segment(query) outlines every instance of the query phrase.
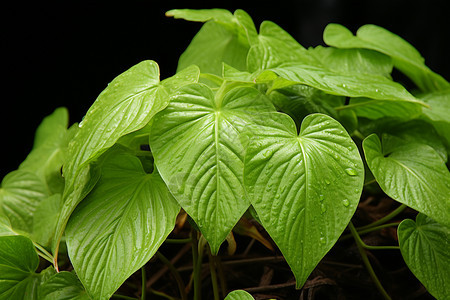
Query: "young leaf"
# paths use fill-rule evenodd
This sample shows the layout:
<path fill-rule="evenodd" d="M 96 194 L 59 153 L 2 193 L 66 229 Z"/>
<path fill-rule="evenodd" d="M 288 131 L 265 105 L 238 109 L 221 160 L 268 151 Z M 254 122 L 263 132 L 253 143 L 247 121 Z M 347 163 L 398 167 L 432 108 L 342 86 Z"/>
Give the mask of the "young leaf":
<path fill-rule="evenodd" d="M 88 296 L 83 286 L 77 277 L 75 273 L 71 272 L 63 271 L 52 276 L 43 283 L 41 285 L 39 289 L 39 300 L 91 300 L 92 298 Z"/>
<path fill-rule="evenodd" d="M 415 48 L 403 39 L 385 29 L 375 25 L 365 25 L 359 28 L 355 37 L 349 30 L 343 26 L 338 24 L 330 24 L 325 28 L 323 38 L 326 44 L 340 48 L 364 48 L 378 51 L 392 57 L 394 65 L 397 68 L 410 78 L 422 91 L 435 91 L 449 88 L 450 84 L 444 78 L 430 70 L 425 64 L 423 58 Z"/>
<path fill-rule="evenodd" d="M 234 290 L 228 294 L 224 300 L 254 300 L 254 298 L 247 292 L 243 290 Z"/>
<path fill-rule="evenodd" d="M 291 118 L 284 114 L 274 113 L 261 120 L 260 124 L 252 129 L 253 135 L 245 156 L 244 181 L 251 202 L 257 212 L 262 224 L 282 252 L 296 277 L 298 287 L 303 285 L 314 268 L 335 243 L 345 228 L 356 209 L 362 189 L 364 174 L 364 168 L 357 148 L 342 126 L 329 116 L 318 114 L 309 115 L 304 119 L 298 135 L 295 124 Z"/>
<path fill-rule="evenodd" d="M 330 94 L 352 97 L 365 97 L 380 100 L 392 100 L 409 102 L 423 104 L 423 103 L 410 94 L 403 86 L 398 83 L 392 81 L 383 76 L 353 73 L 348 73 L 332 71 L 324 68 L 293 63 L 285 64 L 265 72 L 274 72 L 284 79 L 293 82 L 290 84 L 304 84 L 318 89 Z M 275 82 L 271 89 L 278 89 L 277 82 Z M 286 82 L 281 81 L 281 87 L 286 86 Z"/>
<path fill-rule="evenodd" d="M 139 159 L 120 150 L 112 149 L 102 159 L 102 175 L 96 186 L 83 202 L 78 206 L 71 216 L 66 229 L 66 239 L 69 256 L 76 272 L 88 293 L 94 299 L 109 299 L 125 280 L 141 267 L 151 258 L 174 227 L 176 218 L 179 211 L 179 206 L 170 194 L 157 172 L 150 174 L 145 173 Z"/>
<path fill-rule="evenodd" d="M 389 135 L 383 135 L 383 141 L 382 143 L 376 134 L 372 134 L 363 141 L 363 147 L 367 163 L 381 188 L 388 196 L 410 207 L 431 217 L 444 225 L 450 225 L 450 203 L 447 196 L 450 195 L 450 173 L 443 160 L 433 148 L 425 144 L 413 143 L 405 143 L 405 141 Z"/>
<path fill-rule="evenodd" d="M 36 174 L 20 170 L 16 170 L 6 175 L 1 183 L 0 194 L 0 214 L 3 214 L 9 218 L 12 228 L 31 234 L 33 230 L 33 215 L 38 205 L 50 195 L 44 183 Z"/>
<path fill-rule="evenodd" d="M 406 263 L 415 276 L 416 276 L 432 295 L 438 299 L 449 299 L 448 291 L 450 290 L 450 256 L 449 251 L 450 231 L 449 227 L 440 224 L 425 215 L 420 213 L 416 218 L 416 222 L 407 218 L 401 222 L 398 228 L 398 236 L 401 253 Z"/>
<path fill-rule="evenodd" d="M 245 143 L 240 136 L 243 129 L 254 121 L 262 112 L 275 110 L 269 100 L 254 88 L 242 87 L 235 88 L 224 95 L 219 91 L 215 96 L 211 89 L 201 84 L 194 84 L 184 87 L 172 98 L 169 106 L 156 117 L 150 136 L 150 144 L 156 165 L 172 193 L 183 208 L 196 223 L 210 245 L 212 253 L 217 253 L 221 244 L 233 227 L 250 205 L 244 191 L 242 180 Z"/>
<path fill-rule="evenodd" d="M 430 106 L 430 108 L 423 108 L 423 113 L 428 121 L 434 126 L 436 130 L 444 140 L 448 151 L 450 154 L 450 118 L 449 120 L 450 112 L 450 89 L 448 89 L 443 91 L 425 94 L 425 95 L 421 97 L 421 100 Z"/>
<path fill-rule="evenodd" d="M 51 247 L 51 243 L 54 236 L 60 212 L 63 204 L 62 201 L 62 196 L 59 194 L 55 194 L 48 197 L 39 203 L 35 210 L 33 214 L 33 228 L 31 236 L 33 240 L 37 242 L 41 245 L 45 247 Z"/>
<path fill-rule="evenodd" d="M 201 10 L 180 9 L 182 10 L 172 10 L 166 13 L 166 15 L 189 20 L 203 22 L 207 21 L 193 39 L 187 48 L 180 57 L 177 70 L 181 70 L 193 64 L 199 66 L 202 73 L 209 73 L 217 75 L 221 75 L 222 67 L 223 62 L 240 70 L 246 70 L 246 59 L 249 48 L 249 43 L 247 35 L 252 33 L 251 28 L 252 21 L 244 16 L 244 12 L 237 10 L 234 17 L 229 11 L 221 9 Z M 239 20 L 244 23 L 241 25 Z"/>
<path fill-rule="evenodd" d="M 0 300 L 22 299 L 39 300 L 38 295 L 38 290 L 41 280 L 55 272 L 50 268 L 38 274 L 35 273 L 39 264 L 39 258 L 30 239 L 23 236 L 18 235 L 16 236 L 0 236 Z"/>

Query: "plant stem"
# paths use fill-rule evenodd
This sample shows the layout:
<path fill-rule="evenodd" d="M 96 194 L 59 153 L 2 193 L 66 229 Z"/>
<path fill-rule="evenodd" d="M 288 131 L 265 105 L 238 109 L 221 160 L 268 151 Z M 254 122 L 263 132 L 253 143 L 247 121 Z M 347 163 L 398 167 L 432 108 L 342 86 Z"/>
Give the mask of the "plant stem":
<path fill-rule="evenodd" d="M 400 206 L 390 213 L 382 218 L 370 224 L 360 227 L 357 228 L 358 231 L 362 231 L 367 229 L 372 228 L 381 224 L 383 224 L 392 219 L 404 210 L 407 206 L 404 204 L 400 205 Z"/>
<path fill-rule="evenodd" d="M 164 293 L 150 288 L 149 290 L 150 292 L 151 293 L 158 296 L 165 298 L 169 300 L 176 300 L 179 298 L 172 297 Z"/>
<path fill-rule="evenodd" d="M 219 290 L 218 286 L 216 268 L 214 258 L 210 251 L 208 251 L 209 261 L 210 272 L 213 290 L 214 300 L 219 300 Z"/>
<path fill-rule="evenodd" d="M 192 244 L 193 266 L 193 272 L 194 294 L 194 299 L 196 300 L 200 300 L 201 298 L 201 280 L 200 276 L 201 266 L 201 257 L 199 257 L 197 231 L 193 230 L 191 232 Z"/>
<path fill-rule="evenodd" d="M 357 229 L 358 234 L 360 235 L 375 231 L 380 230 L 384 228 L 397 226 L 400 224 L 398 223 L 386 223 L 388 224 L 384 224 L 377 226 L 365 229 L 366 230 L 359 230 Z M 340 240 L 338 241 L 343 241 L 353 237 L 352 233 L 344 235 L 338 239 Z"/>
<path fill-rule="evenodd" d="M 364 140 L 365 138 L 365 136 L 359 131 L 358 130 L 354 130 L 354 133 L 353 131 L 352 136 L 354 136 L 360 139 L 360 140 Z M 347 107 L 346 105 L 345 107 Z"/>
<path fill-rule="evenodd" d="M 37 250 L 38 255 L 40 256 L 51 263 L 52 265 L 54 261 L 54 257 L 43 247 L 37 243 L 33 241 L 33 244 Z"/>
<path fill-rule="evenodd" d="M 355 240 L 358 249 L 362 258 L 364 264 L 376 286 L 380 293 L 383 295 L 384 299 L 391 300 L 391 297 L 389 296 L 379 280 L 372 267 L 369 260 L 364 248 L 363 243 L 356 229 L 352 223 L 351 221 L 348 226 Z"/>
<path fill-rule="evenodd" d="M 176 282 L 177 282 L 181 297 L 181 299 L 186 300 L 187 300 L 187 296 L 185 291 L 186 289 L 185 285 L 179 273 L 175 267 L 173 265 L 161 252 L 157 251 L 156 255 L 169 269 L 172 273 L 175 278 Z"/>
<path fill-rule="evenodd" d="M 138 300 L 137 298 L 126 296 L 125 295 L 114 294 L 113 293 L 112 298 L 122 299 L 131 300 Z"/>
<path fill-rule="evenodd" d="M 145 264 L 141 269 L 141 280 L 142 284 L 141 289 L 141 300 L 145 300 L 146 296 L 146 279 Z"/>
<path fill-rule="evenodd" d="M 188 243 L 192 241 L 192 238 L 188 238 L 184 239 L 166 239 L 165 242 L 169 244 L 183 244 Z"/>

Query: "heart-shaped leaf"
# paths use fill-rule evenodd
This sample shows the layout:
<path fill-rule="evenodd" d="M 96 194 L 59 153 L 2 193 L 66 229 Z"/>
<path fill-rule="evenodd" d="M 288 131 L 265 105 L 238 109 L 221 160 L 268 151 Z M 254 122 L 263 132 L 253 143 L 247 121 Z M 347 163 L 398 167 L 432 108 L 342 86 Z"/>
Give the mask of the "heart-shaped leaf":
<path fill-rule="evenodd" d="M 376 134 L 372 134 L 363 141 L 363 147 L 367 163 L 370 169 L 381 188 L 388 196 L 410 207 L 431 217 L 441 223 L 446 225 L 450 225 L 450 202 L 448 201 L 450 193 L 450 173 L 446 166 L 444 161 L 436 151 L 431 147 L 427 145 L 418 143 L 406 143 L 404 140 L 385 134 L 382 143 Z"/>
<path fill-rule="evenodd" d="M 215 96 L 211 89 L 201 84 L 193 84 L 184 87 L 172 98 L 169 106 L 156 117 L 150 136 L 150 145 L 155 158 L 155 163 L 172 193 L 183 208 L 195 221 L 209 243 L 213 253 L 217 253 L 221 244 L 236 223 L 249 206 L 249 202 L 246 196 L 243 185 L 243 163 L 245 144 L 240 135 L 243 129 L 254 121 L 263 111 L 274 111 L 273 107 L 269 100 L 256 89 L 243 87 L 233 89 L 224 95 L 218 92 Z"/>
<path fill-rule="evenodd" d="M 102 176 L 93 190 L 72 214 L 66 229 L 66 238 L 69 256 L 76 272 L 90 296 L 95 299 L 109 299 L 123 282 L 151 258 L 174 227 L 179 207 L 155 169 L 153 174 L 145 173 L 139 158 L 115 148 L 107 152 L 102 160 Z"/>
<path fill-rule="evenodd" d="M 247 292 L 243 290 L 236 290 L 231 292 L 226 296 L 225 300 L 254 300 L 254 298 Z"/>
<path fill-rule="evenodd" d="M 415 221 L 408 219 L 402 221 L 398 228 L 398 236 L 401 253 L 405 261 L 409 268 L 413 273 L 422 283 L 432 295 L 438 299 L 449 299 L 448 291 L 450 290 L 450 252 L 448 251 L 450 246 L 450 228 L 440 224 L 423 214 L 418 214 Z"/>
<path fill-rule="evenodd" d="M 39 291 L 39 300 L 91 300 L 75 273 L 71 272 L 63 271 L 52 276 L 48 279 L 40 286 Z"/>
<path fill-rule="evenodd" d="M 35 300 L 39 300 L 38 295 L 38 289 L 41 282 L 54 273 L 52 266 L 39 274 L 35 273 L 39 264 L 39 259 L 31 240 L 23 236 L 17 235 L 14 236 L 0 236 L 0 300 L 24 299 Z"/>
<path fill-rule="evenodd" d="M 285 114 L 275 113 L 269 115 L 253 128 L 253 136 L 246 153 L 244 175 L 245 185 L 251 201 L 264 227 L 283 253 L 297 280 L 297 286 L 302 286 L 314 268 L 335 243 L 347 225 L 356 209 L 362 189 L 364 174 L 364 168 L 357 148 L 343 127 L 331 117 L 320 114 L 309 115 L 303 121 L 299 135 L 292 119 Z"/>

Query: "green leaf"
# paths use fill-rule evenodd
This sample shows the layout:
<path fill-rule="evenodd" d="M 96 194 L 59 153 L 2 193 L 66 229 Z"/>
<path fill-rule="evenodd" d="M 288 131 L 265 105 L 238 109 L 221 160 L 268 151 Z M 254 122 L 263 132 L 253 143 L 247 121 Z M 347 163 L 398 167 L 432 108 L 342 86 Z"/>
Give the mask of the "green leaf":
<path fill-rule="evenodd" d="M 327 94 L 320 90 L 304 85 L 293 85 L 280 89 L 278 89 L 269 94 L 270 97 L 273 103 L 279 110 L 288 114 L 293 118 L 297 125 L 300 125 L 303 118 L 312 113 L 323 113 L 336 118 L 337 114 L 334 107 L 342 105 L 346 102 L 344 97 Z"/>
<path fill-rule="evenodd" d="M 403 100 L 380 100 L 365 98 L 351 98 L 348 105 L 337 107 L 336 110 L 341 111 L 347 110 L 348 111 L 354 111 L 357 116 L 374 120 L 387 117 L 399 118 L 400 119 L 409 120 L 417 117 L 421 114 L 423 105 L 419 103 L 408 102 Z"/>
<path fill-rule="evenodd" d="M 150 136 L 150 146 L 155 159 L 155 163 L 171 192 L 183 208 L 197 224 L 209 243 L 213 253 L 217 253 L 222 242 L 249 206 L 242 182 L 243 166 L 243 159 L 246 141 L 240 137 L 242 130 L 260 116 L 261 112 L 274 110 L 269 100 L 254 88 L 238 87 L 231 90 L 224 95 L 220 89 L 215 96 L 211 89 L 201 84 L 194 84 L 184 87 L 172 98 L 169 106 L 156 117 Z"/>
<path fill-rule="evenodd" d="M 0 236 L 0 300 L 23 299 L 38 300 L 38 289 L 42 279 L 43 279 L 52 272 L 52 268 L 46 270 L 39 274 L 35 273 L 39 264 L 39 258 L 30 239 L 20 235 L 15 236 Z"/>
<path fill-rule="evenodd" d="M 261 22 L 260 31 L 258 38 L 258 42 L 251 47 L 248 54 L 247 61 L 248 70 L 251 72 L 255 72 L 271 68 L 278 67 L 280 64 L 288 62 L 316 62 L 314 58 L 290 35 L 275 23 L 268 21 Z"/>
<path fill-rule="evenodd" d="M 235 290 L 231 292 L 226 296 L 225 300 L 254 300 L 254 298 L 247 292 L 243 290 Z"/>
<path fill-rule="evenodd" d="M 435 298 L 439 299 L 450 299 L 448 291 L 450 290 L 450 253 L 448 250 L 450 246 L 450 228 L 440 224 L 423 214 L 418 214 L 415 221 L 407 219 L 401 222 L 398 228 L 398 236 L 401 253 L 406 263 L 412 272 Z"/>
<path fill-rule="evenodd" d="M 0 214 L 6 215 L 9 219 L 13 228 L 28 234 L 32 233 L 33 229 L 33 215 L 38 205 L 49 196 L 49 192 L 43 182 L 36 174 L 20 170 L 16 170 L 6 175 L 1 183 L 0 194 L 0 207 L 2 207 Z"/>
<path fill-rule="evenodd" d="M 66 229 L 66 240 L 69 256 L 76 272 L 90 296 L 95 299 L 109 299 L 125 280 L 141 267 L 151 258 L 174 227 L 179 207 L 156 171 L 151 174 L 145 173 L 139 159 L 132 155 L 114 148 L 107 152 L 103 160 L 101 177 L 94 189 L 76 209 L 71 216 Z"/>
<path fill-rule="evenodd" d="M 62 200 L 62 196 L 59 194 L 55 194 L 48 197 L 39 203 L 35 210 L 33 214 L 33 230 L 31 236 L 33 240 L 37 242 L 41 245 L 45 247 L 51 247 L 51 243 L 53 238 L 55 234 L 57 224 L 60 212 L 63 204 Z"/>
<path fill-rule="evenodd" d="M 401 85 L 382 76 L 365 74 L 336 72 L 320 67 L 292 63 L 285 64 L 265 72 L 274 72 L 285 80 L 279 82 L 280 86 L 278 86 L 276 80 L 271 88 L 273 90 L 287 85 L 285 81 L 291 81 L 291 84 L 304 84 L 318 89 L 330 94 L 352 97 L 365 97 L 380 100 L 390 100 L 403 101 L 415 103 L 424 104 L 413 96 Z"/>
<path fill-rule="evenodd" d="M 159 72 L 158 65 L 153 61 L 143 61 L 115 78 L 99 96 L 87 113 L 80 125 L 80 129 L 69 147 L 68 163 L 64 167 L 64 174 L 66 181 L 66 186 L 63 197 L 64 205 L 59 218 L 53 249 L 56 250 L 69 216 L 85 194 L 95 183 L 95 169 L 87 165 L 93 161 L 117 142 L 119 138 L 142 128 L 148 124 L 156 113 L 165 108 L 169 102 L 169 93 L 172 93 L 181 86 L 198 80 L 199 72 L 198 68 L 194 66 L 188 68 L 167 79 L 159 82 Z M 89 189 L 83 187 L 90 183 Z"/>
<path fill-rule="evenodd" d="M 372 134 L 363 141 L 363 148 L 369 168 L 375 177 L 382 190 L 390 197 L 410 207 L 431 217 L 444 225 L 450 224 L 450 203 L 447 196 L 450 195 L 450 174 L 443 160 L 433 148 L 425 144 L 413 143 L 405 143 L 405 141 L 389 135 L 383 135 L 383 141 L 382 143 L 376 134 Z"/>
<path fill-rule="evenodd" d="M 398 36 L 381 27 L 374 25 L 365 25 L 359 28 L 355 37 L 349 30 L 343 26 L 338 24 L 330 24 L 325 28 L 323 38 L 326 44 L 340 48 L 364 48 L 378 51 L 392 57 L 394 66 L 406 75 L 423 91 L 435 91 L 449 88 L 450 84 L 441 76 L 433 72 L 425 65 L 423 57 L 420 54 L 413 46 Z"/>
<path fill-rule="evenodd" d="M 331 117 L 320 114 L 311 114 L 304 119 L 298 135 L 296 125 L 289 116 L 278 113 L 269 115 L 253 128 L 253 134 L 245 158 L 244 179 L 247 192 L 263 226 L 278 246 L 297 279 L 297 287 L 302 286 L 315 267 L 335 243 L 347 225 L 356 209 L 361 194 L 364 176 L 364 167 L 357 148 L 343 127 Z"/>
<path fill-rule="evenodd" d="M 331 70 L 346 73 L 377 74 L 389 78 L 393 68 L 392 59 L 388 56 L 376 51 L 365 49 L 340 49 L 332 47 L 328 47 L 316 46 L 318 47 L 308 49 L 308 51 L 315 56 L 318 61 Z"/>
<path fill-rule="evenodd" d="M 40 286 L 39 291 L 39 300 L 89 300 L 91 299 L 87 294 L 84 288 L 79 280 L 76 275 L 72 272 L 62 271 L 62 272 L 55 274 L 48 279 Z"/>
<path fill-rule="evenodd" d="M 198 66 L 202 73 L 209 73 L 217 75 L 221 75 L 222 67 L 223 62 L 239 70 L 246 70 L 246 57 L 250 46 L 247 36 L 254 37 L 251 18 L 244 12 L 240 10 L 236 11 L 234 17 L 229 11 L 221 9 L 201 10 L 187 10 L 183 9 L 170 11 L 166 14 L 179 18 L 184 18 L 188 20 L 206 22 L 192 40 L 187 48 L 180 57 L 177 70 L 181 70 L 193 64 Z"/>

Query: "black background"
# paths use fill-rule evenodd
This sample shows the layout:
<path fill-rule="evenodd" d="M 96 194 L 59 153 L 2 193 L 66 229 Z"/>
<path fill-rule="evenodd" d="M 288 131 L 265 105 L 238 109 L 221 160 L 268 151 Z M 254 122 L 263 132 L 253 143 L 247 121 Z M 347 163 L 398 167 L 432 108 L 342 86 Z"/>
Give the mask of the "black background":
<path fill-rule="evenodd" d="M 323 44 L 322 31 L 329 22 L 342 23 L 354 32 L 361 26 L 369 23 L 379 25 L 401 36 L 415 46 L 425 58 L 428 66 L 450 80 L 450 25 L 445 1 L 390 0 L 372 1 L 353 0 L 343 1 L 336 0 L 258 1 L 156 1 L 144 0 L 110 1 L 17 1 L 2 1 L 0 5 L 2 65 L 0 120 L 2 156 L 0 162 L 0 178 L 17 167 L 31 149 L 35 130 L 42 118 L 61 105 L 69 109 L 71 123 L 79 122 L 97 96 L 113 78 L 138 62 L 148 59 L 156 60 L 160 66 L 162 79 L 174 74 L 178 58 L 202 24 L 167 18 L 164 14 L 167 10 L 175 8 L 225 8 L 233 11 L 240 8 L 248 12 L 253 18 L 257 27 L 264 20 L 272 20 L 287 31 L 305 47 Z"/>

